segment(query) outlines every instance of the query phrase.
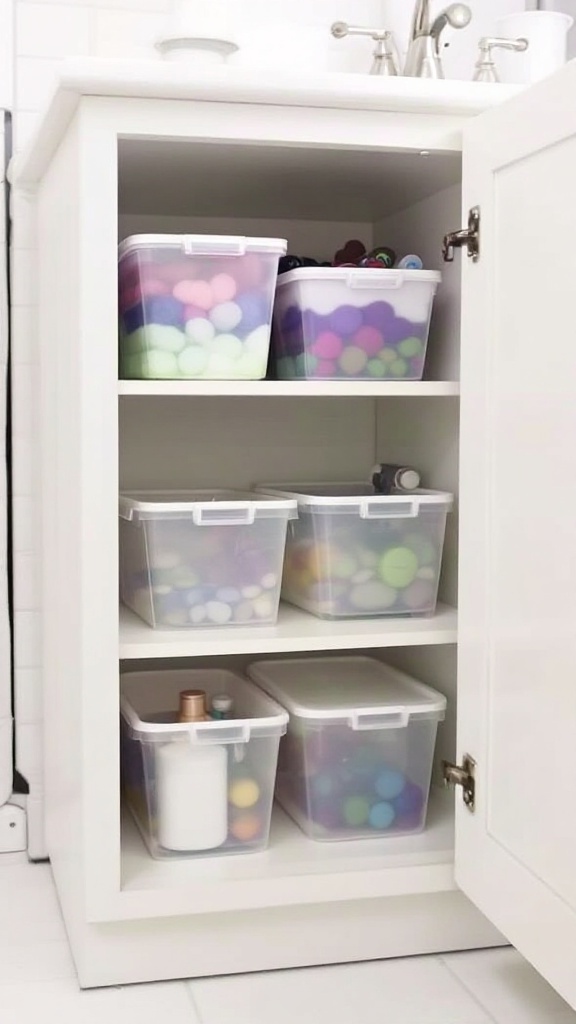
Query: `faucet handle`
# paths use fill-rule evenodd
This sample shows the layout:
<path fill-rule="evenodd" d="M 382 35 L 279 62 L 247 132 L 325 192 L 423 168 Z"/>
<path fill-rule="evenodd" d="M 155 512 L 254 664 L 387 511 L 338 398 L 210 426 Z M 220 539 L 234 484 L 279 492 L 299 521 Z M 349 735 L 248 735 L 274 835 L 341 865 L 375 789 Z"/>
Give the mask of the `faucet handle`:
<path fill-rule="evenodd" d="M 515 39 L 494 37 L 483 37 L 479 43 L 480 52 L 475 68 L 473 81 L 497 83 L 500 81 L 494 59 L 493 50 L 497 48 L 518 52 L 525 52 L 529 46 L 529 41 L 524 38 Z"/>
<path fill-rule="evenodd" d="M 376 44 L 373 56 L 373 63 L 370 71 L 370 75 L 393 76 L 399 75 L 399 58 L 393 34 L 390 30 L 351 25 L 342 21 L 337 21 L 331 27 L 331 34 L 337 39 L 342 39 L 348 36 L 363 36 L 371 38 Z"/>

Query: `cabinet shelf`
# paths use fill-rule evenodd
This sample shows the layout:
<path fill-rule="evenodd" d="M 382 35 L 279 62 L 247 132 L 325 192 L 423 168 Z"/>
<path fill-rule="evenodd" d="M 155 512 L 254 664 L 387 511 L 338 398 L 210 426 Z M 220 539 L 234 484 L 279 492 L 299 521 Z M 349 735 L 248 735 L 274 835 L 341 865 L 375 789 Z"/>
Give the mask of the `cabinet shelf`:
<path fill-rule="evenodd" d="M 120 896 L 121 914 L 125 918 L 165 917 L 339 901 L 449 891 L 456 888 L 453 873 L 454 843 L 454 794 L 440 789 L 432 791 L 427 828 L 421 834 L 397 838 L 331 843 L 320 843 L 309 840 L 278 806 L 274 808 L 269 850 L 258 854 L 200 859 L 156 861 L 151 858 L 129 812 L 124 815 L 122 827 L 122 890 Z"/>
<path fill-rule="evenodd" d="M 329 397 L 374 398 L 387 397 L 391 398 L 422 397 L 457 397 L 460 393 L 460 384 L 456 381 L 375 381 L 371 380 L 351 381 L 248 381 L 195 380 L 183 381 L 178 380 L 158 381 L 120 380 L 118 386 L 119 396 L 162 397 L 286 397 Z"/>
<path fill-rule="evenodd" d="M 120 607 L 119 655 L 121 659 L 175 658 L 314 651 L 325 651 L 450 644 L 457 643 L 457 611 L 453 608 L 440 604 L 435 615 L 431 618 L 322 620 L 290 605 L 281 605 L 277 625 L 261 627 L 237 627 L 232 629 L 161 630 L 153 629 L 127 608 Z"/>

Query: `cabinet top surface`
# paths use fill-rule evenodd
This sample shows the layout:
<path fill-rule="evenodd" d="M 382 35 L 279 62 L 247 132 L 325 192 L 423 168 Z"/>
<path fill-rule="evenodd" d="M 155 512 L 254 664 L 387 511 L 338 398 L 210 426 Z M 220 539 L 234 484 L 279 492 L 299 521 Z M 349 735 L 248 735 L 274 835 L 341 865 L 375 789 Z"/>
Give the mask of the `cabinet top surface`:
<path fill-rule="evenodd" d="M 31 186 L 38 181 L 83 97 L 98 97 L 110 99 L 185 100 L 335 109 L 459 117 L 464 120 L 494 106 L 516 94 L 520 87 L 457 81 L 428 81 L 410 78 L 382 78 L 361 74 L 323 73 L 307 76 L 296 76 L 279 73 L 272 80 L 268 73 L 229 67 L 195 69 L 156 60 L 116 60 L 92 58 L 69 58 L 60 63 L 50 100 L 38 128 L 27 149 L 13 162 L 12 179 L 15 184 Z"/>

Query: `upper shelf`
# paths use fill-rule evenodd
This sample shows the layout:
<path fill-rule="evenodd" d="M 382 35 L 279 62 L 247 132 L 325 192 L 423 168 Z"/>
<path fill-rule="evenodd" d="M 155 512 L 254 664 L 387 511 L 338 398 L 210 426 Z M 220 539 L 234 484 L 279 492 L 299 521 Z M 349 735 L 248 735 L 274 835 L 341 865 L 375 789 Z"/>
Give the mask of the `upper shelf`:
<path fill-rule="evenodd" d="M 158 381 L 120 380 L 118 388 L 119 396 L 176 397 L 282 397 L 286 398 L 305 397 L 314 398 L 347 397 L 354 398 L 457 397 L 460 393 L 460 383 L 452 381 L 376 381 L 372 380 L 344 381 L 289 381 L 259 380 L 249 381 L 195 380 L 184 381 L 176 380 Z"/>

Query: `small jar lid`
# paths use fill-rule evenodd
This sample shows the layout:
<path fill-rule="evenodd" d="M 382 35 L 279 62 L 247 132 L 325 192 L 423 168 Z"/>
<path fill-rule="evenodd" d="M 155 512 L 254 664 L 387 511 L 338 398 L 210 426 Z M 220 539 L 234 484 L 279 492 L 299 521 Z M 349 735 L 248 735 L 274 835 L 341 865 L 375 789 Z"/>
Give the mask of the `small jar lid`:
<path fill-rule="evenodd" d="M 211 705 L 214 711 L 223 712 L 228 712 L 232 709 L 233 701 L 229 695 L 225 694 L 218 694 L 213 697 L 211 701 Z"/>
<path fill-rule="evenodd" d="M 179 719 L 180 722 L 194 722 L 206 720 L 206 695 L 205 691 L 199 690 L 188 690 L 180 692 Z"/>

